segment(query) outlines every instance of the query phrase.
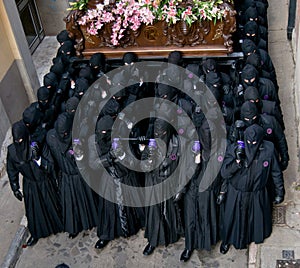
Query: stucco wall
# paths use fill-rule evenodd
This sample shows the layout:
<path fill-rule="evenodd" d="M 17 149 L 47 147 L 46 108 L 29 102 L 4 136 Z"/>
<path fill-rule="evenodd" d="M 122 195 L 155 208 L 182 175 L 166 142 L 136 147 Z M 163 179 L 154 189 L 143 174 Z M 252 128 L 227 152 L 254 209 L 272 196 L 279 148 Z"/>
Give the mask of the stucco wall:
<path fill-rule="evenodd" d="M 4 0 L 0 2 L 2 14 L 1 15 L 1 21 L 5 21 L 5 28 L 4 28 L 10 44 L 11 49 L 12 47 L 14 57 L 17 61 L 19 71 L 23 81 L 24 86 L 26 90 L 27 95 L 30 101 L 35 100 L 35 95 L 32 90 L 36 91 L 40 85 L 37 75 L 28 46 L 28 45 L 23 28 L 15 2 L 15 1 L 8 0 Z"/>
<path fill-rule="evenodd" d="M 39 83 L 28 46 L 15 2 L 10 0 L 0 1 L 0 45 L 1 49 L 0 56 L 0 134 L 0 144 L 2 144 L 5 138 L 7 132 L 11 124 L 21 119 L 23 110 L 28 106 L 30 102 L 35 100 L 35 95 L 33 89 L 37 89 L 39 87 Z"/>
<path fill-rule="evenodd" d="M 1 83 L 5 77 L 8 72 L 10 67 L 13 63 L 14 59 L 13 53 L 9 43 L 8 38 L 5 32 L 5 28 L 4 24 L 2 20 L 0 20 L 0 36 L 3 38 L 0 38 L 0 45 L 1 49 L 0 56 L 0 63 L 1 61 L 0 68 L 0 95 L 3 91 L 3 87 L 2 89 Z M 9 130 L 10 124 L 10 119 L 9 119 L 4 106 L 0 97 L 0 144 L 2 144 L 5 138 L 8 128 Z M 1 12 L 0 15 L 1 17 Z"/>
<path fill-rule="evenodd" d="M 297 7 L 295 24 L 295 28 L 293 32 L 292 41 L 292 45 L 295 63 L 295 76 L 294 82 L 295 82 L 294 86 L 295 92 L 296 114 L 297 120 L 298 125 L 297 125 L 299 133 L 300 133 L 300 52 L 300 34 L 299 36 L 300 28 L 300 17 L 299 19 L 300 13 L 300 2 L 297 1 Z M 298 137 L 298 142 L 300 139 L 300 137 Z"/>

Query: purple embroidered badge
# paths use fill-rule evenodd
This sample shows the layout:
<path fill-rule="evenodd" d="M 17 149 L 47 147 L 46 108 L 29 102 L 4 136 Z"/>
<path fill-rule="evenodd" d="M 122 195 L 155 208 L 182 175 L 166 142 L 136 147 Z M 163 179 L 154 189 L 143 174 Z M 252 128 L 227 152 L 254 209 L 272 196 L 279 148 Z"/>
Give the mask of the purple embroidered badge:
<path fill-rule="evenodd" d="M 170 157 L 171 161 L 172 159 L 173 161 L 177 159 L 177 156 L 175 154 L 171 154 Z"/>
<path fill-rule="evenodd" d="M 178 132 L 181 136 L 184 132 L 184 129 L 180 128 L 178 131 Z"/>

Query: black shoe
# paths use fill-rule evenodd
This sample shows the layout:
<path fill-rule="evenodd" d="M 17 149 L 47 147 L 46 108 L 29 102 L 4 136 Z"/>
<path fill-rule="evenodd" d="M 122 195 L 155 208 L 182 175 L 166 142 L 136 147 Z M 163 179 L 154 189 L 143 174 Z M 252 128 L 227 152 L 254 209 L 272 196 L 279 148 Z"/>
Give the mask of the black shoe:
<path fill-rule="evenodd" d="M 73 239 L 80 233 L 78 232 L 76 233 L 71 233 L 69 234 L 69 238 Z"/>
<path fill-rule="evenodd" d="M 220 253 L 225 254 L 227 253 L 230 247 L 230 245 L 229 244 L 225 244 L 223 241 L 220 246 Z"/>
<path fill-rule="evenodd" d="M 33 246 L 37 243 L 38 239 L 33 237 L 34 236 L 29 236 L 31 237 L 27 240 L 26 245 L 27 246 Z"/>
<path fill-rule="evenodd" d="M 144 255 L 147 256 L 148 256 L 152 254 L 155 248 L 156 247 L 154 247 L 150 245 L 152 244 L 148 243 L 145 248 L 143 252 Z"/>
<path fill-rule="evenodd" d="M 95 247 L 97 249 L 101 249 L 105 247 L 109 242 L 109 240 L 104 240 L 100 239 L 96 242 Z"/>
<path fill-rule="evenodd" d="M 190 258 L 192 254 L 193 251 L 192 250 L 184 249 L 184 250 L 181 255 L 180 257 L 180 261 L 183 262 L 187 262 Z"/>

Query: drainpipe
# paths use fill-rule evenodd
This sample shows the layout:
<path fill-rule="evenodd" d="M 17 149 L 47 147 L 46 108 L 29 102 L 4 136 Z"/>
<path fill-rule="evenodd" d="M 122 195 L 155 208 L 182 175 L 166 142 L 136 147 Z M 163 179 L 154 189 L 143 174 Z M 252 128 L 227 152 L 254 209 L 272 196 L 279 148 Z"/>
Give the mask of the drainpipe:
<path fill-rule="evenodd" d="M 288 21 L 287 32 L 287 36 L 288 40 L 292 40 L 292 33 L 295 26 L 296 9 L 297 1 L 295 0 L 290 0 L 289 3 L 289 12 Z"/>

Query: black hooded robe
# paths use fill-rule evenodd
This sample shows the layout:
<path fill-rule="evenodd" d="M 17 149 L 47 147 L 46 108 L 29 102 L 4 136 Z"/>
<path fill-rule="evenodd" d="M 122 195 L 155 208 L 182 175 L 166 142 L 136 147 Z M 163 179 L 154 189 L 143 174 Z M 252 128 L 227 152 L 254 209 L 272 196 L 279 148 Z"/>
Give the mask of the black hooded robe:
<path fill-rule="evenodd" d="M 93 193 L 91 189 L 83 179 L 79 172 L 71 149 L 71 143 L 67 141 L 63 141 L 55 129 L 48 131 L 46 139 L 52 154 L 56 162 L 61 174 L 59 181 L 60 198 L 62 206 L 62 216 L 64 227 L 64 231 L 73 234 L 90 229 L 96 226 L 97 218 L 97 211 Z M 66 117 L 63 113 L 59 118 L 62 116 L 66 118 Z M 62 120 L 62 124 L 67 121 Z"/>
<path fill-rule="evenodd" d="M 224 207 L 223 228 L 221 234 L 221 238 L 225 244 L 231 244 L 237 249 L 245 249 L 251 242 L 262 243 L 265 238 L 269 237 L 272 231 L 272 200 L 270 200 L 270 195 L 268 186 L 271 179 L 274 186 L 276 196 L 284 197 L 284 187 L 283 178 L 273 144 L 267 141 L 262 141 L 258 146 L 256 153 L 252 156 L 253 160 L 248 165 L 248 167 L 242 167 L 237 164 L 235 154 L 236 144 L 231 144 L 228 149 L 221 170 L 221 174 L 224 180 L 226 180 L 228 185 L 227 196 L 225 200 Z M 248 128 L 259 128 L 256 124 Z M 263 129 L 260 135 L 263 135 Z M 245 141 L 247 136 L 245 132 Z"/>
<path fill-rule="evenodd" d="M 112 127 L 113 121 L 112 117 L 108 115 L 104 115 L 97 123 L 96 130 L 96 136 L 92 135 L 89 139 L 89 147 L 96 146 L 97 152 L 97 156 L 90 148 L 89 153 L 89 166 L 99 174 L 99 179 L 108 181 L 108 182 L 101 191 L 102 192 L 116 198 L 116 202 L 114 203 L 99 195 L 98 206 L 98 213 L 99 217 L 97 221 L 97 235 L 100 240 L 105 240 L 110 241 L 119 237 L 128 237 L 137 233 L 144 224 L 144 214 L 142 208 L 135 207 L 131 207 L 123 205 L 123 200 L 124 196 L 122 190 L 122 184 L 137 187 L 139 186 L 137 173 L 128 169 L 120 163 L 118 158 L 113 157 L 110 153 L 111 143 L 109 131 Z M 106 169 L 106 171 L 99 169 L 100 161 Z M 103 130 L 108 131 L 108 134 L 100 134 Z M 126 198 L 131 198 L 127 194 Z"/>
<path fill-rule="evenodd" d="M 50 171 L 53 164 L 52 159 L 47 146 L 43 146 L 41 153 L 41 162 L 40 167 L 37 162 L 31 158 L 31 151 L 28 138 L 28 142 L 23 152 L 28 151 L 24 154 L 19 152 L 15 144 L 14 143 L 8 146 L 7 160 L 7 172 L 10 182 L 12 190 L 15 191 L 19 189 L 19 174 L 23 175 L 23 190 L 25 209 L 25 214 L 28 220 L 28 228 L 32 237 L 37 239 L 46 237 L 61 232 L 63 228 L 61 220 L 59 200 L 51 173 Z M 17 124 L 22 124 L 18 122 Z"/>
<path fill-rule="evenodd" d="M 146 223 L 144 236 L 147 238 L 151 246 L 155 247 L 159 245 L 167 246 L 178 241 L 183 231 L 183 226 L 178 213 L 178 209 L 172 197 L 157 204 L 146 207 L 145 211 Z M 172 173 L 178 164 L 179 148 L 179 140 L 176 135 L 169 133 L 166 139 L 167 143 L 166 154 L 162 163 L 155 169 L 148 172 L 146 167 L 145 170 L 145 186 L 152 186 L 160 183 L 168 178 Z M 165 189 L 163 188 L 161 193 L 156 192 L 154 190 L 147 193 L 146 200 L 165 199 Z M 144 152 L 143 160 L 145 156 L 149 155 L 150 146 L 147 146 Z M 156 131 L 156 123 L 160 119 L 156 119 L 154 126 L 154 134 Z M 156 154 L 161 154 L 159 147 L 158 146 Z M 163 126 L 166 123 L 162 123 Z"/>
<path fill-rule="evenodd" d="M 219 222 L 218 217 L 219 211 L 216 202 L 216 193 L 218 192 L 220 185 L 220 177 L 218 172 L 206 172 L 208 165 L 210 157 L 215 154 L 220 155 L 218 151 L 218 144 L 212 140 L 211 133 L 212 132 L 216 131 L 216 125 L 215 118 L 213 115 L 214 107 L 211 107 L 206 114 L 207 118 L 202 120 L 202 123 L 196 122 L 197 129 L 200 140 L 201 148 L 201 163 L 199 164 L 195 173 L 191 180 L 189 187 L 184 199 L 185 231 L 185 248 L 189 250 L 199 249 L 211 250 L 211 246 L 217 243 L 219 236 Z M 219 155 L 216 161 L 222 161 Z M 214 178 L 209 175 L 216 173 Z M 214 164 L 213 168 L 217 168 L 219 166 Z M 204 184 L 207 187 L 203 187 Z"/>
<path fill-rule="evenodd" d="M 109 180 L 114 180 L 115 190 L 110 194 L 120 196 L 120 200 L 118 202 L 114 203 L 108 200 L 101 196 L 99 196 L 98 205 L 98 214 L 99 216 L 97 222 L 97 236 L 102 240 L 106 240 L 110 241 L 116 238 L 121 237 L 128 237 L 136 234 L 144 225 L 143 213 L 139 213 L 142 211 L 142 208 L 138 208 L 126 206 L 123 205 L 121 200 L 122 196 L 122 188 L 121 183 L 132 186 L 137 186 L 137 177 L 135 172 L 129 171 L 120 164 L 119 165 L 116 161 L 111 168 L 116 169 L 116 173 L 112 174 L 109 174 L 105 172 L 101 174 L 102 179 L 104 176 Z"/>

